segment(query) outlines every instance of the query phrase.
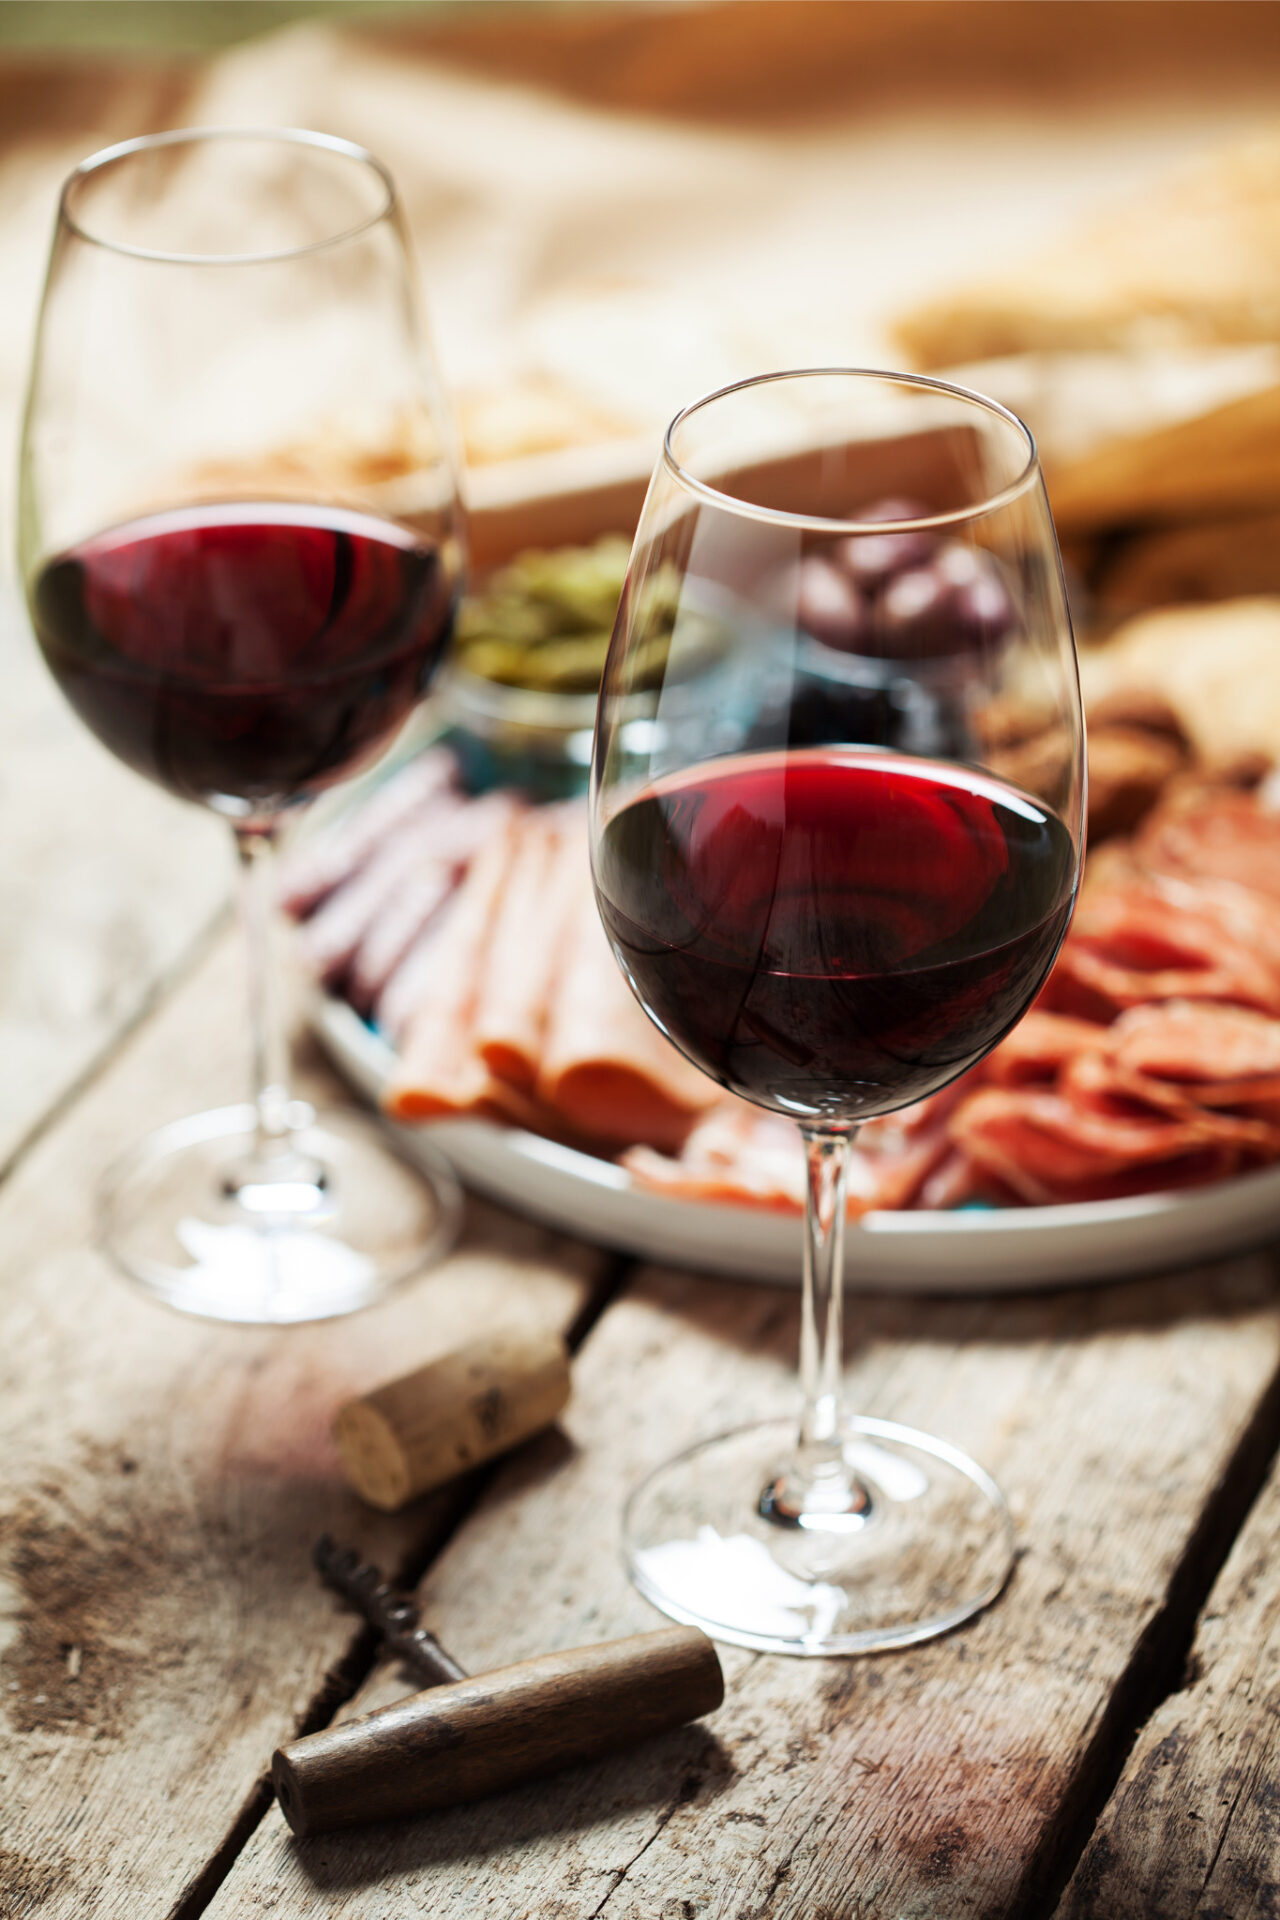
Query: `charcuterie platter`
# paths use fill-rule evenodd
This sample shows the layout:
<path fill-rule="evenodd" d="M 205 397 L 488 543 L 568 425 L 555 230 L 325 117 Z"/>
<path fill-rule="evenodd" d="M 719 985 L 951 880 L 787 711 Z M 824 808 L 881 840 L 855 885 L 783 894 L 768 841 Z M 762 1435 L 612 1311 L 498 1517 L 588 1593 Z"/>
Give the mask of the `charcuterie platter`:
<path fill-rule="evenodd" d="M 1108 1281 L 1244 1249 L 1280 1232 L 1280 1166 L 1202 1188 L 1056 1206 L 938 1212 L 871 1212 L 849 1228 L 847 1270 L 851 1288 L 924 1293 L 1011 1292 Z M 445 1120 L 425 1127 L 394 1126 L 396 1143 L 410 1160 L 433 1149 L 443 1153 L 465 1184 L 546 1224 L 640 1257 L 743 1280 L 800 1284 L 801 1216 L 677 1198 L 644 1188 L 620 1165 L 526 1131 L 481 1120 Z M 330 1056 L 352 1085 L 376 1104 L 395 1066 L 392 1048 L 346 1002 L 322 995 L 313 1004 L 313 1025 Z"/>
<path fill-rule="evenodd" d="M 554 1226 L 633 1254 L 743 1279 L 798 1282 L 801 1244 L 801 1160 L 789 1128 L 737 1101 L 726 1105 L 639 1016 L 599 934 L 575 804 L 532 807 L 505 789 L 472 798 L 458 787 L 450 756 L 436 744 L 377 776 L 302 838 L 285 878 L 303 955 L 316 981 L 312 1021 L 329 1054 L 360 1093 L 386 1111 L 408 1159 L 442 1151 L 467 1185 Z M 973 1091 L 959 1082 L 903 1126 L 874 1123 L 856 1175 L 849 1270 L 855 1286 L 934 1292 L 1019 1289 L 1101 1281 L 1248 1248 L 1280 1229 L 1276 996 L 1280 980 L 1270 936 L 1280 820 L 1255 794 L 1227 785 L 1173 798 L 1132 837 L 1105 846 L 1046 999 L 985 1065 Z M 549 919 L 559 925 L 558 947 L 544 945 Z"/>

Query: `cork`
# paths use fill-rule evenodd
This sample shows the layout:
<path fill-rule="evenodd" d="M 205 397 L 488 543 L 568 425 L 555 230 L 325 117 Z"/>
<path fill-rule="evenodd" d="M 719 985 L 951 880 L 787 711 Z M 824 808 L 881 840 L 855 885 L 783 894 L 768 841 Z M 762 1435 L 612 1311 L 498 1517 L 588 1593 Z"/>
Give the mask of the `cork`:
<path fill-rule="evenodd" d="M 386 1511 L 395 1511 L 415 1497 L 496 1456 L 552 1423 L 566 1404 L 570 1393 L 569 1359 L 562 1339 L 546 1332 L 517 1328 L 490 1334 L 344 1404 L 336 1414 L 334 1434 L 348 1481 L 367 1502 Z"/>

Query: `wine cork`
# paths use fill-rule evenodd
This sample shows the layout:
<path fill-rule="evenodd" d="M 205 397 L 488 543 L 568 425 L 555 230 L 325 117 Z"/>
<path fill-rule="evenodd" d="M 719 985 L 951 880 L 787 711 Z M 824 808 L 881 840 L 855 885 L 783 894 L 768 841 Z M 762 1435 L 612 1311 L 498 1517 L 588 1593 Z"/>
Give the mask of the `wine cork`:
<path fill-rule="evenodd" d="M 346 1475 L 355 1490 L 370 1504 L 389 1511 L 510 1448 L 554 1421 L 570 1397 L 568 1353 L 560 1337 L 535 1330 L 513 1329 L 486 1336 L 341 1406 L 333 1430 Z"/>

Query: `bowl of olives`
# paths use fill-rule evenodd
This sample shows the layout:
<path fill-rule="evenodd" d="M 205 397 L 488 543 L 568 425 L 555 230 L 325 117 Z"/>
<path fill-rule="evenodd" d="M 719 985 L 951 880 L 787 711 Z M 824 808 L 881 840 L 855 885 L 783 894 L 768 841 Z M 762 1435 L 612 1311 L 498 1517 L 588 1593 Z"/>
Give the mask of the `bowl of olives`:
<path fill-rule="evenodd" d="M 612 533 L 589 545 L 525 551 L 481 582 L 460 608 L 452 652 L 433 699 L 433 708 L 459 756 L 467 783 L 475 789 L 501 784 L 522 787 L 540 798 L 566 797 L 582 789 L 589 770 L 597 694 L 630 552 L 630 537 Z M 652 583 L 655 600 L 650 684 L 659 685 L 675 615 L 674 593 L 669 607 L 661 604 L 664 582 Z"/>

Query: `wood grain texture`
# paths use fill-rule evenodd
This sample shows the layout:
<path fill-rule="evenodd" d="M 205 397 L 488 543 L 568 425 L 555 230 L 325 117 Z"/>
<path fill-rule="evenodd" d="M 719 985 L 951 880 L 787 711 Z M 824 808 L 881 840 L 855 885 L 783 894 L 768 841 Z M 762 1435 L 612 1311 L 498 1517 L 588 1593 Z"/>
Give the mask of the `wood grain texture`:
<path fill-rule="evenodd" d="M 1162 1704 L 1143 1728 L 1117 1786 L 1058 1908 L 1054 1920 L 1232 1920 L 1260 1920 L 1280 1913 L 1280 1590 L 1275 1575 L 1280 1559 L 1280 1470 L 1273 1471 L 1215 1584 L 1202 1618 L 1184 1686 Z"/>
<path fill-rule="evenodd" d="M 0 846 L 0 1058 L 0 1173 L 51 1112 L 106 1054 L 213 925 L 229 897 L 232 867 L 228 832 L 219 822 L 168 797 L 114 761 L 86 732 L 61 698 L 44 668 L 17 597 L 7 592 L 0 599 Z"/>
<path fill-rule="evenodd" d="M 145 1299 L 113 1275 L 89 1243 L 92 1184 L 103 1161 L 150 1122 L 237 1094 L 241 1069 L 241 955 L 225 942 L 73 1109 L 33 1147 L 0 1195 L 0 1271 L 6 1327 L 0 1379 L 0 1914 L 127 1916 L 166 1914 L 215 1853 L 281 1740 L 298 1728 L 358 1629 L 310 1569 L 309 1546 L 326 1529 L 395 1572 L 407 1555 L 421 1554 L 458 1511 L 456 1487 L 393 1518 L 373 1515 L 344 1486 L 328 1430 L 333 1411 L 350 1394 L 487 1326 L 513 1321 L 565 1328 L 581 1306 L 598 1260 L 496 1213 L 474 1209 L 468 1240 L 446 1264 L 375 1311 L 312 1328 L 251 1330 L 187 1320 Z"/>
<path fill-rule="evenodd" d="M 721 1712 L 646 1749 L 479 1806 L 357 1834 L 296 1843 L 273 1807 L 208 1910 L 212 1920 L 256 1914 L 376 1920 L 418 1911 L 439 1920 L 594 1920 L 914 1920 L 1036 1913 L 1063 1812 L 1093 1763 L 1109 1705 L 1158 1630 L 1170 1585 L 1280 1363 L 1275 1274 L 1261 1258 L 1171 1280 L 999 1303 L 857 1302 L 852 1317 L 864 1340 L 850 1379 L 864 1409 L 923 1424 L 973 1450 L 1004 1482 L 1024 1549 L 1011 1589 L 989 1614 L 941 1642 L 875 1660 L 800 1662 L 723 1650 L 729 1692 Z M 617 1552 L 621 1493 L 640 1473 L 694 1434 L 790 1404 L 796 1301 L 773 1292 L 655 1274 L 610 1308 L 580 1354 L 564 1438 L 543 1440 L 507 1468 L 431 1570 L 422 1589 L 425 1619 L 470 1671 L 653 1623 L 653 1615 L 627 1584 Z M 396 1674 L 380 1672 L 351 1705 L 365 1711 L 405 1691 Z"/>

